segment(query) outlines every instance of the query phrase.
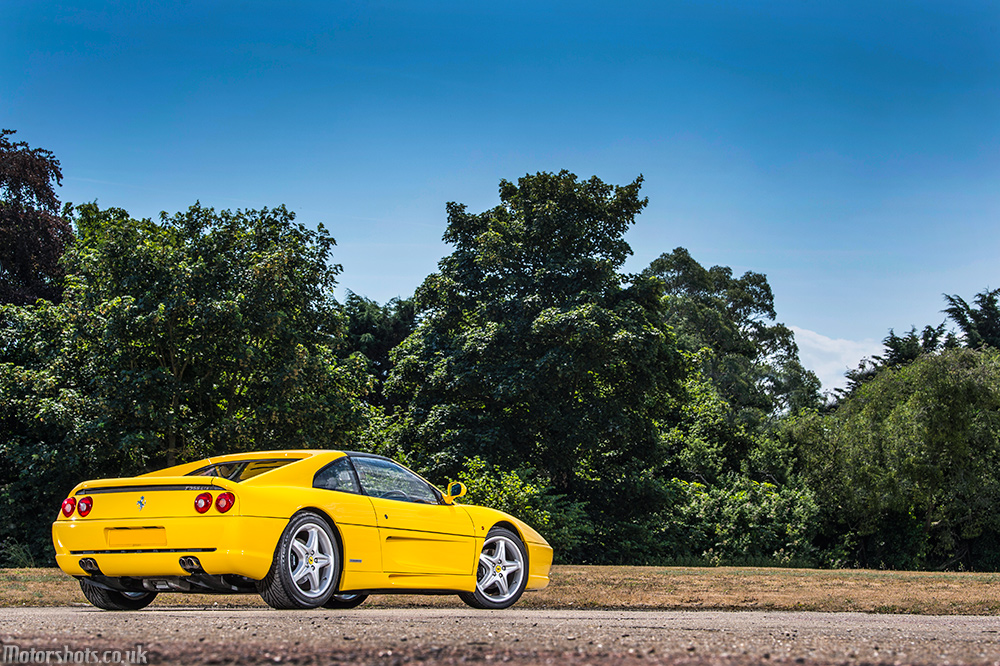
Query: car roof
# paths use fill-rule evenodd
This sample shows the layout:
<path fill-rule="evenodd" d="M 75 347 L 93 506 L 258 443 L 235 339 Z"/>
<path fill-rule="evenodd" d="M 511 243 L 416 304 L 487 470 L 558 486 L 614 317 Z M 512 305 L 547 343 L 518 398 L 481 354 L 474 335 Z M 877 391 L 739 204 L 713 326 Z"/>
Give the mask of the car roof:
<path fill-rule="evenodd" d="M 205 464 L 212 464 L 248 460 L 294 458 L 304 458 L 322 454 L 341 453 L 349 457 L 363 457 L 387 460 L 392 459 L 373 453 L 334 449 L 302 449 L 298 450 L 280 450 L 234 453 L 208 457 L 197 462 Z"/>
<path fill-rule="evenodd" d="M 290 463 L 295 463 L 319 455 L 327 455 L 332 454 L 338 458 L 340 454 L 355 458 L 363 457 L 392 460 L 381 455 L 363 452 L 328 449 L 297 449 L 289 450 L 254 451 L 217 455 L 153 471 L 140 475 L 145 477 L 182 476 L 196 470 L 218 464 L 251 461 L 272 460 L 270 461 L 286 460 Z"/>

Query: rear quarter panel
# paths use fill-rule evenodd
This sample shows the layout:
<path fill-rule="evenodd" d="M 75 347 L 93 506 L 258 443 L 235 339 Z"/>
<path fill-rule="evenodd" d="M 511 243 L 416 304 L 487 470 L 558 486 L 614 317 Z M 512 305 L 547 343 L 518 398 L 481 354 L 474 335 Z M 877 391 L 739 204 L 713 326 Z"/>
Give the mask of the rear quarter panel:
<path fill-rule="evenodd" d="M 366 496 L 330 490 L 313 488 L 313 480 L 317 472 L 331 462 L 343 456 L 341 452 L 324 452 L 311 455 L 299 461 L 257 476 L 235 485 L 242 515 L 287 520 L 301 510 L 313 510 L 330 519 L 338 536 L 342 548 L 343 572 L 355 571 L 376 572 L 383 569 L 375 515 L 371 502 Z M 277 545 L 276 540 L 271 546 L 272 550 Z"/>

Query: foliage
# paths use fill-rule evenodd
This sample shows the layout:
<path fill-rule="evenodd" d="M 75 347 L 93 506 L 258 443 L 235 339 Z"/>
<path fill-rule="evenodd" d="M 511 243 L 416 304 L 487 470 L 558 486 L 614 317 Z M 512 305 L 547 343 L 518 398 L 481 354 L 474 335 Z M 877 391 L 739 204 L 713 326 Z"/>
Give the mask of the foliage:
<path fill-rule="evenodd" d="M 334 242 L 321 227 L 315 232 L 293 223 L 294 215 L 281 207 L 274 210 L 219 212 L 196 205 L 170 218 L 163 214 L 160 224 L 130 219 L 122 210 L 80 206 L 76 222 L 81 240 L 67 258 L 73 273 L 69 298 L 88 323 L 86 343 L 91 361 L 103 368 L 97 389 L 110 418 L 144 464 L 165 465 L 224 449 L 232 451 L 273 447 L 276 441 L 287 447 L 348 442 L 348 435 L 359 427 L 359 409 L 354 398 L 366 389 L 358 362 L 336 359 L 343 326 L 331 296 L 339 266 L 328 264 Z"/>
<path fill-rule="evenodd" d="M 36 563 L 30 548 L 21 543 L 14 537 L 7 537 L 0 545 L 0 567 L 11 568 L 36 568 Z"/>
<path fill-rule="evenodd" d="M 775 322 L 774 296 L 765 275 L 751 271 L 736 279 L 729 267 L 717 266 L 706 270 L 683 248 L 677 248 L 670 254 L 665 253 L 652 262 L 646 273 L 664 280 L 667 297 L 666 321 L 676 332 L 683 347 L 692 353 L 708 347 L 714 353 L 701 356 L 704 374 L 718 390 L 724 400 L 732 406 L 732 416 L 754 427 L 770 415 L 813 407 L 819 404 L 819 382 L 815 375 L 801 366 L 793 333 L 785 325 Z"/>
<path fill-rule="evenodd" d="M 293 222 L 293 215 L 284 209 L 219 213 L 199 206 L 156 223 L 131 219 L 124 211 L 87 205 L 76 209 L 77 240 L 67 252 L 68 286 L 63 303 L 0 309 L 0 503 L 3 507 L 0 538 L 17 534 L 39 556 L 48 540 L 48 521 L 38 522 L 38 515 L 50 516 L 71 487 L 84 478 L 136 473 L 219 452 L 276 448 L 317 448 L 347 445 L 364 424 L 365 410 L 360 401 L 370 382 L 362 360 L 344 356 L 342 323 L 331 295 L 338 266 L 328 264 L 333 241 L 322 228 L 315 232 Z"/>
<path fill-rule="evenodd" d="M 489 465 L 478 456 L 466 461 L 463 469 L 456 477 L 466 485 L 468 493 L 463 501 L 504 511 L 526 522 L 540 532 L 553 548 L 557 559 L 572 559 L 574 553 L 594 531 L 586 516 L 585 508 L 581 503 L 569 501 L 563 496 L 553 494 L 550 488 L 535 480 L 531 469 L 505 470 L 496 466 Z"/>
<path fill-rule="evenodd" d="M 391 370 L 390 352 L 415 330 L 416 324 L 415 304 L 413 300 L 395 298 L 382 305 L 349 291 L 342 308 L 346 321 L 345 343 L 347 351 L 363 354 L 369 361 L 377 383 L 375 389 L 364 398 L 372 406 L 386 406 L 383 386 Z"/>
<path fill-rule="evenodd" d="M 678 394 L 675 404 L 675 410 L 670 427 L 663 427 L 662 441 L 668 456 L 668 466 L 664 473 L 712 484 L 725 473 L 739 468 L 739 462 L 753 446 L 753 441 L 744 424 L 733 417 L 731 406 L 723 399 L 715 385 L 704 375 L 704 357 L 712 354 L 711 349 L 705 348 L 698 354 L 687 354 L 686 358 L 690 367 L 690 373 L 683 383 L 683 393 Z"/>
<path fill-rule="evenodd" d="M 199 205 L 155 222 L 91 204 L 59 211 L 60 164 L 49 151 L 11 142 L 5 129 L 0 132 L 0 416 L 0 561 L 17 566 L 50 561 L 49 523 L 66 492 L 82 478 L 129 474 L 219 452 L 296 447 L 356 447 L 391 455 L 435 478 L 458 477 L 470 488 L 467 500 L 513 513 L 539 529 L 563 561 L 606 563 L 809 564 L 902 568 L 1000 568 L 1000 289 L 980 292 L 971 302 L 946 294 L 946 313 L 961 335 L 939 325 L 886 336 L 883 351 L 848 373 L 849 387 L 821 412 L 818 379 L 801 365 L 792 332 L 776 320 L 773 294 L 765 275 L 717 266 L 705 269 L 683 247 L 660 256 L 639 276 L 621 272 L 631 250 L 623 237 L 647 202 L 639 196 L 642 178 L 621 188 L 565 172 L 536 174 L 500 184 L 500 206 L 476 215 L 450 202 L 444 239 L 454 247 L 412 297 L 380 304 L 349 292 L 342 306 L 331 297 L 341 267 L 330 263 L 335 240 L 322 228 L 309 231 L 284 209 L 217 212 Z"/>
<path fill-rule="evenodd" d="M 856 561 L 867 566 L 883 565 L 910 568 L 955 565 L 978 566 L 970 557 L 973 542 L 1000 533 L 1000 420 L 1000 352 L 951 349 L 934 355 L 924 354 L 907 365 L 885 369 L 847 398 L 834 414 L 799 433 L 799 443 L 812 488 L 823 488 L 824 518 L 832 523 L 828 531 L 857 543 Z"/>
<path fill-rule="evenodd" d="M 794 444 L 785 439 L 773 428 L 753 427 L 734 415 L 733 408 L 722 396 L 718 388 L 704 374 L 704 357 L 715 353 L 704 347 L 698 354 L 684 354 L 691 369 L 683 384 L 683 391 L 676 396 L 671 424 L 663 427 L 662 441 L 669 458 L 661 473 L 666 478 L 673 477 L 713 485 L 725 478 L 743 477 L 780 484 L 786 483 L 792 478 L 797 459 Z M 794 416 L 786 415 L 786 421 Z"/>
<path fill-rule="evenodd" d="M 8 137 L 16 133 L 11 130 L 0 130 L 0 303 L 28 304 L 40 298 L 56 302 L 61 298 L 63 272 L 58 263 L 65 246 L 72 236 L 70 226 L 59 214 L 59 205 L 54 186 L 61 184 L 62 174 L 59 162 L 49 150 L 31 149 L 26 142 L 12 143 Z"/>
<path fill-rule="evenodd" d="M 782 565 L 810 563 L 814 556 L 815 519 L 819 510 L 813 491 L 804 487 L 779 486 L 766 482 L 762 483 L 734 474 L 714 486 L 674 479 L 673 486 L 678 498 L 673 510 L 665 516 L 662 538 L 673 545 L 669 552 L 674 559 L 697 557 L 712 565 L 735 565 L 766 562 Z"/>
<path fill-rule="evenodd" d="M 49 525 L 66 493 L 80 480 L 97 476 L 113 476 L 125 463 L 122 450 L 104 435 L 104 417 L 100 402 L 88 390 L 100 369 L 86 362 L 80 346 L 76 344 L 79 320 L 66 304 L 56 305 L 40 300 L 36 306 L 0 306 L 0 539 L 15 538 L 39 560 L 51 561 L 51 538 Z"/>
<path fill-rule="evenodd" d="M 908 364 L 924 354 L 931 354 L 959 346 L 959 341 L 954 334 L 945 330 L 946 323 L 936 327 L 926 326 L 919 335 L 915 326 L 903 336 L 897 336 L 892 328 L 883 342 L 884 351 L 882 355 L 878 355 L 862 360 L 857 368 L 846 373 L 848 381 L 846 389 L 837 389 L 838 399 L 842 399 L 856 390 L 859 386 L 872 379 L 883 369 L 897 367 Z"/>
<path fill-rule="evenodd" d="M 987 345 L 1000 350 L 1000 305 L 998 301 L 1000 297 L 1000 289 L 991 290 L 987 289 L 974 297 L 975 307 L 970 305 L 960 297 L 956 295 L 944 295 L 949 307 L 944 310 L 963 333 L 966 345 L 975 349 Z"/>
<path fill-rule="evenodd" d="M 961 339 L 952 331 L 946 331 L 946 322 L 936 327 L 928 325 L 918 334 L 915 326 L 905 335 L 897 336 L 892 328 L 883 342 L 884 350 L 883 354 L 863 359 L 857 368 L 847 372 L 848 384 L 846 388 L 837 391 L 837 399 L 842 400 L 853 393 L 858 387 L 874 378 L 882 369 L 898 367 L 912 362 L 924 354 L 932 354 L 964 345 L 969 348 L 978 349 L 987 346 L 1000 349 L 1000 289 L 991 290 L 987 289 L 973 297 L 974 307 L 959 296 L 945 294 L 944 298 L 948 306 L 944 311 L 962 333 Z"/>
<path fill-rule="evenodd" d="M 500 182 L 501 205 L 482 214 L 469 214 L 460 204 L 449 204 L 445 240 L 456 246 L 454 252 L 440 262 L 440 272 L 427 278 L 416 294 L 420 318 L 418 329 L 393 352 L 394 366 L 386 386 L 402 406 L 395 415 L 394 447 L 419 455 L 435 475 L 455 474 L 466 459 L 477 457 L 508 469 L 530 466 L 559 494 L 587 505 L 587 512 L 599 533 L 589 545 L 592 557 L 617 557 L 625 542 L 615 530 L 645 516 L 662 501 L 657 483 L 642 483 L 646 470 L 657 468 L 664 456 L 656 425 L 685 370 L 664 317 L 661 281 L 653 278 L 618 273 L 630 249 L 622 237 L 647 202 L 638 196 L 641 179 L 623 187 L 611 187 L 595 177 L 583 182 L 565 171 L 524 176 L 516 183 Z"/>

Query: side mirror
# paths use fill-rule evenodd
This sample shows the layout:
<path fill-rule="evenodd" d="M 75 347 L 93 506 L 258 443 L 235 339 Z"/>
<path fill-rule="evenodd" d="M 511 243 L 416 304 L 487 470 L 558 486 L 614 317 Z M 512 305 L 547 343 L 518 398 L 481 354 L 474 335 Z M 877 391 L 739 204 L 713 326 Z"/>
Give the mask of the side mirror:
<path fill-rule="evenodd" d="M 447 494 L 444 498 L 444 502 L 447 504 L 452 504 L 456 498 L 464 496 L 467 492 L 467 490 L 463 483 L 459 482 L 453 482 L 448 485 Z"/>

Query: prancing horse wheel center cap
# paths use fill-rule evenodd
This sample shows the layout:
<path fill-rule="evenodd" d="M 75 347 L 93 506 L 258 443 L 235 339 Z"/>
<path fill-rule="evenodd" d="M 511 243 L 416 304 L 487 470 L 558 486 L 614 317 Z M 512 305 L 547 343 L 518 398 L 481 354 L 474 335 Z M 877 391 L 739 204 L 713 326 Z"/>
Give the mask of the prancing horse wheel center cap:
<path fill-rule="evenodd" d="M 503 568 L 502 565 L 498 564 L 494 566 L 495 572 L 499 574 L 503 572 Z"/>

